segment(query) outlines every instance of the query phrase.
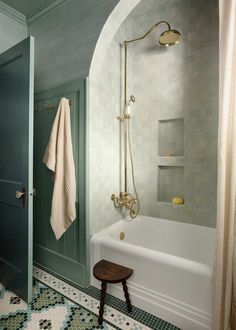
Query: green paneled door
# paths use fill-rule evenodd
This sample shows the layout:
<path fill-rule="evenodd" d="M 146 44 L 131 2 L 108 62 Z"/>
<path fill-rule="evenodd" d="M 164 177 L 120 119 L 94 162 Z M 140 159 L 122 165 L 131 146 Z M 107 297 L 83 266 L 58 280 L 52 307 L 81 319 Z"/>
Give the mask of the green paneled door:
<path fill-rule="evenodd" d="M 0 55 L 0 148 L 1 152 L 0 161 L 0 281 L 24 300 L 30 302 L 32 295 L 32 216 L 33 182 L 32 178 L 33 164 L 33 92 L 34 70 L 34 39 L 30 37 Z"/>
<path fill-rule="evenodd" d="M 64 278 L 78 285 L 84 286 L 89 283 L 87 268 L 88 266 L 88 237 L 85 214 L 85 90 L 86 80 L 81 80 L 35 95 L 34 154 L 34 183 L 37 193 L 34 203 L 34 260 L 36 264 L 45 268 L 49 271 Z M 53 185 L 52 176 L 52 172 L 44 165 L 42 161 L 49 138 L 59 102 L 62 96 L 71 100 L 71 123 L 73 148 L 76 171 L 77 187 L 77 218 L 63 236 L 57 241 L 52 230 L 50 223 L 51 204 Z"/>

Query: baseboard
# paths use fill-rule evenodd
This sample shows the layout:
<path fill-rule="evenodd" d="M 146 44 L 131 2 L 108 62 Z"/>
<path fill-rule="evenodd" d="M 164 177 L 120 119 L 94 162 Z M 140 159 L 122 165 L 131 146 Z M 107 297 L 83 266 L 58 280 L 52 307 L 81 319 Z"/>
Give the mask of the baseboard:
<path fill-rule="evenodd" d="M 86 275 L 86 265 L 82 264 L 75 260 L 69 258 L 56 252 L 45 247 L 35 243 L 34 246 L 34 261 L 39 267 L 43 268 L 47 271 L 51 272 L 56 275 L 60 275 L 64 280 L 74 283 L 79 286 L 84 287 L 88 286 L 89 282 L 89 278 Z"/>

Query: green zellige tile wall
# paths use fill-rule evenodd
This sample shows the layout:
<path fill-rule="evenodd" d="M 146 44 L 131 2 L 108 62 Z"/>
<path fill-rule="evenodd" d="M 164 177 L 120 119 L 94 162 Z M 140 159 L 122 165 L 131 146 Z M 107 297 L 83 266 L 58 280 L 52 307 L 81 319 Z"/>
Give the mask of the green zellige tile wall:
<path fill-rule="evenodd" d="M 214 0 L 167 0 L 149 0 L 143 1 L 137 6 L 132 15 L 134 36 L 142 35 L 148 28 L 160 20 L 166 20 L 170 23 L 172 28 L 180 31 L 182 35 L 182 42 L 174 47 L 164 48 L 157 45 L 159 34 L 167 27 L 161 26 L 142 42 L 133 44 L 133 54 L 131 74 L 133 81 L 133 92 L 136 98 L 135 107 L 133 111 L 134 118 L 132 122 L 133 149 L 137 187 L 140 195 L 141 207 L 141 214 L 213 227 L 215 226 L 216 210 L 217 164 L 218 95 L 218 1 Z M 177 195 L 184 198 L 185 202 L 184 206 L 174 206 L 170 203 L 172 198 Z M 161 156 L 166 156 L 164 160 Z"/>
<path fill-rule="evenodd" d="M 146 215 L 214 227 L 216 212 L 218 99 L 218 0 L 142 0 L 123 23 L 113 40 L 108 50 L 100 60 L 99 73 L 90 83 L 90 123 L 89 138 L 90 142 L 89 155 L 90 162 L 89 169 L 90 212 L 91 234 L 95 233 L 118 220 L 123 216 L 127 216 L 127 212 L 121 213 L 114 208 L 110 200 L 111 193 L 117 193 L 123 189 L 120 166 L 122 160 L 120 156 L 122 137 L 120 138 L 120 124 L 116 119 L 122 108 L 123 51 L 120 45 L 124 40 L 131 39 L 144 34 L 157 21 L 165 19 L 169 21 L 172 27 L 180 30 L 182 34 L 182 43 L 168 49 L 158 46 L 158 36 L 165 27 L 160 27 L 142 42 L 129 45 L 128 58 L 128 95 L 135 94 L 136 102 L 131 111 L 131 128 L 135 173 L 141 204 L 141 214 Z M 177 194 L 184 198 L 186 203 L 182 206 L 173 206 L 170 202 L 172 196 Z M 173 154 L 173 157 L 160 157 L 167 154 Z M 171 165 L 173 170 L 169 176 Z"/>

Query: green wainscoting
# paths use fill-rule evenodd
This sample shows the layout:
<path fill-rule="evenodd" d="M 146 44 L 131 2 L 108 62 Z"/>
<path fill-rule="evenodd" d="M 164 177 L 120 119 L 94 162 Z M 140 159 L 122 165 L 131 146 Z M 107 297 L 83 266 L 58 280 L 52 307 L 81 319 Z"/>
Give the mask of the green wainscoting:
<path fill-rule="evenodd" d="M 89 270 L 88 272 L 89 260 L 88 227 L 86 222 L 85 205 L 85 136 L 86 80 L 80 80 L 35 95 L 34 150 L 34 186 L 36 189 L 36 195 L 34 201 L 34 263 L 57 275 L 69 281 L 81 286 L 87 286 L 89 283 Z M 76 203 L 77 215 L 76 219 L 64 235 L 57 241 L 52 230 L 50 223 L 51 204 L 53 185 L 52 176 L 52 172 L 46 168 L 42 161 L 49 138 L 59 102 L 62 96 L 71 100 L 71 124 L 74 158 L 76 171 L 77 187 L 77 199 Z M 57 105 L 53 108 L 52 109 L 52 105 Z"/>

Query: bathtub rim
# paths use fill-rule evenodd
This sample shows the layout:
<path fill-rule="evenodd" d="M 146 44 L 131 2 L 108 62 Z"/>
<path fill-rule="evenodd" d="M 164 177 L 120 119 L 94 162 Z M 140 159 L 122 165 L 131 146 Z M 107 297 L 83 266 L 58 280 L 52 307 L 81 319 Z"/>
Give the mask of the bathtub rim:
<path fill-rule="evenodd" d="M 178 256 L 161 251 L 159 251 L 149 248 L 114 238 L 110 235 L 113 230 L 117 228 L 123 223 L 131 223 L 136 220 L 129 220 L 129 218 L 125 218 L 118 221 L 106 228 L 91 236 L 91 243 L 94 242 L 98 247 L 98 243 L 102 242 L 107 246 L 111 246 L 116 249 L 122 250 L 123 252 L 128 251 L 134 255 L 138 254 L 143 257 L 148 255 L 151 260 L 173 265 L 179 268 L 194 272 L 203 276 L 212 277 L 213 273 L 213 264 L 204 263 L 199 261 L 193 260 L 183 257 Z M 176 221 L 166 219 L 158 218 L 154 218 L 146 216 L 141 216 L 142 218 L 137 220 L 142 222 L 142 219 L 154 219 L 166 222 L 176 223 Z M 184 225 L 199 227 L 215 232 L 215 228 L 202 226 L 200 225 L 177 222 Z"/>

